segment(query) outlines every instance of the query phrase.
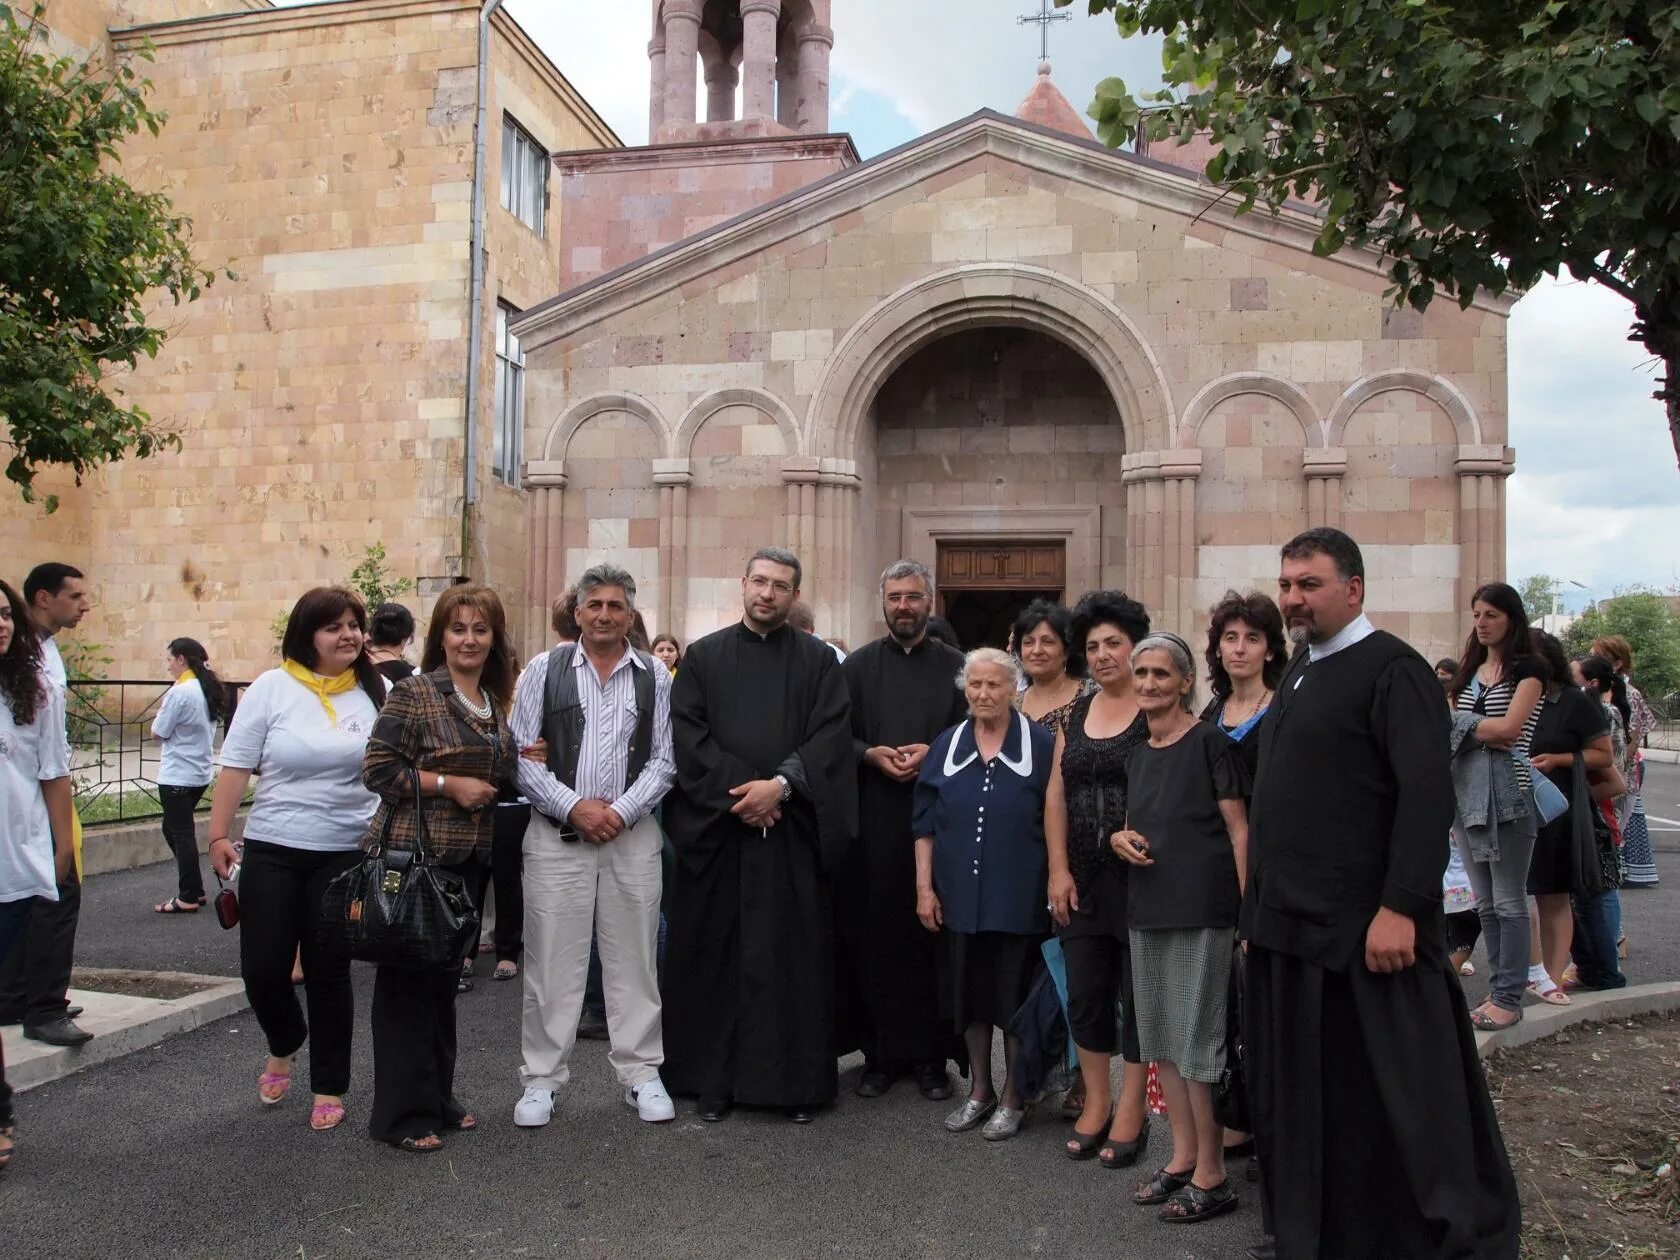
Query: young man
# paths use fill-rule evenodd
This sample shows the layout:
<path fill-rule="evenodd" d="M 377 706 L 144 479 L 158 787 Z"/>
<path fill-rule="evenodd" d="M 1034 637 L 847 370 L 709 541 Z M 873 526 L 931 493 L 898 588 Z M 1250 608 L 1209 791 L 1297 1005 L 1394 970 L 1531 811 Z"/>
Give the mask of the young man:
<path fill-rule="evenodd" d="M 24 1037 L 58 1046 L 78 1046 L 94 1036 L 74 1023 L 80 1008 L 69 1005 L 68 996 L 81 898 L 81 881 L 73 865 L 67 878 L 59 884 L 57 902 L 38 897 L 30 900 L 21 940 L 0 972 L 0 1023 L 21 1022 Z M 41 643 L 43 676 L 64 701 L 68 688 L 67 672 L 54 637 L 60 631 L 77 627 L 92 606 L 83 573 L 68 564 L 47 563 L 36 566 L 25 579 L 23 594 Z M 71 815 L 79 850 L 79 825 Z"/>
<path fill-rule="evenodd" d="M 926 633 L 934 599 L 934 577 L 926 566 L 911 559 L 888 565 L 880 580 L 882 615 L 889 633 L 849 655 L 842 669 L 848 687 L 859 784 L 859 836 L 836 882 L 840 1049 L 862 1048 L 866 1066 L 855 1088 L 860 1097 L 879 1097 L 901 1076 L 913 1076 L 921 1093 L 932 1101 L 951 1097 L 946 1064 L 957 1042 L 950 1020 L 941 1014 L 938 991 L 940 937 L 925 930 L 917 916 L 914 841 L 911 820 L 913 789 L 930 742 L 966 716 L 965 699 L 954 683 L 964 656 Z"/>
<path fill-rule="evenodd" d="M 669 1082 L 678 1093 L 699 1095 L 702 1120 L 721 1121 L 734 1103 L 783 1108 L 795 1123 L 806 1123 L 838 1093 L 834 1014 L 832 874 L 856 832 L 856 772 L 847 693 L 839 664 L 825 643 L 786 624 L 802 578 L 798 558 L 782 548 L 763 548 L 752 557 L 742 581 L 744 620 L 692 643 L 677 677 L 672 704 L 678 782 L 665 805 L 664 820 L 678 859 L 668 923 L 665 999 Z"/>
<path fill-rule="evenodd" d="M 580 638 L 536 656 L 520 675 L 511 726 L 521 747 L 545 740 L 549 751 L 545 766 L 522 758 L 518 784 L 533 808 L 524 848 L 523 1092 L 513 1114 L 520 1127 L 541 1127 L 552 1117 L 554 1091 L 567 1081 L 590 960 L 592 931 L 598 939 L 607 1004 L 611 1062 L 624 1088 L 624 1100 L 648 1123 L 674 1120 L 674 1107 L 659 1074 L 664 1058 L 656 953 L 660 901 L 662 837 L 653 812 L 672 782 L 671 679 L 663 665 L 628 644 L 637 584 L 626 570 L 602 563 L 585 572 L 576 586 L 576 617 Z"/>
<path fill-rule="evenodd" d="M 1363 611 L 1364 561 L 1351 537 L 1321 527 L 1299 535 L 1282 549 L 1279 605 L 1297 650 L 1259 730 L 1259 761 L 1250 814 L 1249 868 L 1240 931 L 1248 946 L 1244 1034 L 1250 1057 L 1250 1096 L 1262 1175 L 1276 1239 L 1249 1254 L 1307 1260 L 1360 1256 L 1515 1260 L 1521 1211 L 1459 986 L 1446 954 L 1441 890 L 1454 804 L 1447 749 L 1448 714 L 1431 667 L 1403 641 L 1374 627 Z"/>

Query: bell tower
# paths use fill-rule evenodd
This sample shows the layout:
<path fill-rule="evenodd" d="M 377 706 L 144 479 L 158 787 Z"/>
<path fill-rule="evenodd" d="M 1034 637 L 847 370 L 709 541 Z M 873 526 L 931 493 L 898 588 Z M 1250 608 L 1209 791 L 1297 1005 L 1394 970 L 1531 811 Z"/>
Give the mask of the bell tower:
<path fill-rule="evenodd" d="M 829 62 L 833 41 L 830 0 L 654 0 L 650 63 L 650 142 L 655 144 L 768 136 L 827 134 L 829 125 Z M 699 117 L 699 88 L 705 84 L 705 116 Z"/>

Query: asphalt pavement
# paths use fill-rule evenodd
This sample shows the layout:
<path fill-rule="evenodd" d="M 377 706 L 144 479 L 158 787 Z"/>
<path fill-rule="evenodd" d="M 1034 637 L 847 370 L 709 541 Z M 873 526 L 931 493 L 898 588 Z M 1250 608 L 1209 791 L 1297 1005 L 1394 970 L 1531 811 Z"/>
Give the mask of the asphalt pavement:
<path fill-rule="evenodd" d="M 621 1102 L 602 1043 L 581 1043 L 553 1122 L 543 1131 L 516 1130 L 519 984 L 479 980 L 460 1000 L 459 1093 L 482 1117 L 480 1132 L 452 1137 L 441 1155 L 408 1156 L 371 1142 L 364 1131 L 372 1077 L 367 1017 L 372 972 L 358 965 L 354 1084 L 345 1126 L 325 1135 L 308 1130 L 307 1075 L 301 1058 L 295 1093 L 276 1109 L 259 1106 L 255 1084 L 265 1050 L 248 1012 L 22 1095 L 19 1157 L 0 1179 L 0 1210 L 10 1255 L 168 1257 L 512 1256 L 727 1258 L 806 1256 L 953 1258 L 1100 1255 L 1113 1260 L 1236 1260 L 1260 1233 L 1256 1195 L 1233 1164 L 1244 1201 L 1238 1213 L 1194 1227 L 1168 1226 L 1127 1201 L 1134 1182 L 1168 1156 L 1166 1125 L 1156 1123 L 1147 1162 L 1134 1174 L 1066 1161 L 1060 1148 L 1070 1127 L 1047 1110 L 1032 1113 L 1020 1138 L 1000 1144 L 945 1133 L 940 1121 L 951 1104 L 925 1102 L 907 1082 L 877 1101 L 852 1096 L 859 1062 L 846 1061 L 839 1105 L 806 1128 L 769 1114 L 738 1112 L 722 1125 L 702 1125 L 684 1100 L 675 1125 L 646 1126 Z M 172 888 L 167 863 L 89 880 L 77 955 L 81 964 L 236 975 L 238 933 L 222 933 L 211 914 L 165 919 L 149 909 Z M 1680 977 L 1680 857 L 1658 852 L 1659 867 L 1675 867 L 1658 889 L 1623 893 L 1631 982 Z M 1680 767 L 1653 765 L 1646 787 L 1654 830 L 1680 818 Z M 1658 842 L 1680 842 L 1680 820 Z"/>

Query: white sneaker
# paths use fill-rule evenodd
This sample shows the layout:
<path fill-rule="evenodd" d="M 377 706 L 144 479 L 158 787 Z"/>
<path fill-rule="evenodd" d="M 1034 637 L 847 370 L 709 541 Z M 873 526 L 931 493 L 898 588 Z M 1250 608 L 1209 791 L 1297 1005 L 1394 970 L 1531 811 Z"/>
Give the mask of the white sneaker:
<path fill-rule="evenodd" d="M 636 1108 L 639 1118 L 643 1121 L 653 1123 L 669 1122 L 675 1119 L 675 1106 L 660 1077 L 656 1076 L 650 1080 L 625 1089 L 623 1102 Z"/>
<path fill-rule="evenodd" d="M 554 1108 L 554 1090 L 545 1088 L 526 1087 L 514 1110 L 514 1124 L 520 1127 L 543 1127 L 550 1121 Z"/>

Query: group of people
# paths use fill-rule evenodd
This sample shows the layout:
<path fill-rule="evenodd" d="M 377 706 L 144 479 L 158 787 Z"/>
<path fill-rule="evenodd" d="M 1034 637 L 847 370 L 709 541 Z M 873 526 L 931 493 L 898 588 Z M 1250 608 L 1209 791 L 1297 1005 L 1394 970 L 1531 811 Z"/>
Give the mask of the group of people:
<path fill-rule="evenodd" d="M 324 888 L 372 848 L 423 850 L 440 879 L 496 892 L 495 976 L 523 982 L 517 1126 L 548 1124 L 595 1002 L 625 1103 L 650 1123 L 672 1120 L 684 1095 L 710 1123 L 739 1106 L 773 1108 L 804 1124 L 838 1098 L 840 1056 L 862 1051 L 854 1093 L 874 1099 L 907 1078 L 930 1100 L 951 1098 L 953 1061 L 969 1083 L 944 1127 L 998 1141 L 1013 1137 L 1070 1044 L 1079 1072 L 1064 1101 L 1067 1158 L 1124 1170 L 1148 1151 L 1147 1065 L 1155 1065 L 1171 1131 L 1170 1156 L 1130 1193 L 1169 1223 L 1195 1223 L 1237 1207 L 1226 1160 L 1254 1151 L 1267 1236 L 1252 1255 L 1514 1256 L 1520 1209 L 1470 1029 L 1504 1022 L 1519 945 L 1512 918 L 1540 831 L 1532 775 L 1562 781 L 1579 759 L 1596 796 L 1637 753 L 1637 734 L 1599 758 L 1600 735 L 1499 587 L 1476 593 L 1476 630 L 1446 689 L 1415 651 L 1365 618 L 1363 558 L 1347 534 L 1315 528 L 1282 547 L 1278 597 L 1231 593 L 1213 610 L 1199 651 L 1119 590 L 1025 608 L 1005 650 L 959 651 L 937 628 L 934 575 L 915 560 L 890 564 L 879 580 L 884 635 L 848 655 L 789 621 L 804 578 L 793 552 L 762 547 L 744 568 L 741 620 L 687 646 L 641 628 L 635 577 L 613 563 L 592 566 L 554 607 L 555 645 L 518 668 L 496 592 L 477 584 L 450 587 L 433 606 L 416 671 L 403 657 L 413 617 L 328 586 L 307 592 L 289 614 L 279 666 L 254 680 L 230 718 L 212 795 L 210 859 L 219 879 L 238 883 L 242 977 L 270 1051 L 256 1084 L 263 1105 L 281 1103 L 307 1041 L 313 1128 L 345 1121 L 353 1018 L 350 962 L 323 947 L 317 930 Z M 455 1004 L 470 957 L 431 973 L 380 965 L 374 977 L 372 1136 L 406 1152 L 430 1153 L 479 1120 L 455 1094 Z M 65 886 L 70 826 L 61 687 L 43 686 L 30 608 L 6 587 L 13 615 L 0 623 L 0 686 L 12 731 L 34 730 L 30 821 L 8 821 L 0 897 L 48 897 Z M 154 725 L 165 746 L 227 718 L 227 697 L 196 642 L 176 639 L 166 664 L 176 681 Z M 209 779 L 205 756 L 165 753 L 165 829 L 181 862 L 178 893 L 159 912 L 190 913 L 203 899 L 190 816 Z M 1449 847 L 1460 853 L 1495 973 L 1489 1005 L 1467 1012 L 1444 913 Z M 1599 987 L 1615 911 L 1563 891 L 1580 985 Z M 1471 817 L 1452 749 L 1518 751 Z M 1619 660 L 1576 665 L 1594 707 L 1627 723 L 1626 645 Z M 1561 922 L 1551 885 L 1538 888 L 1543 954 L 1565 959 L 1544 927 Z M 253 775 L 259 777 L 238 844 L 233 824 Z M 1555 705 L 1558 748 L 1537 737 Z M 993 1077 L 993 1042 L 1002 1032 L 1005 1072 Z M 1198 711 L 1199 657 L 1212 696 Z"/>
<path fill-rule="evenodd" d="M 1462 974 L 1473 974 L 1469 956 L 1479 936 L 1484 941 L 1490 970 L 1488 998 L 1470 1015 L 1474 1027 L 1492 1032 L 1520 1021 L 1525 997 L 1567 1006 L 1571 991 L 1615 989 L 1627 984 L 1618 960 L 1625 954 L 1619 888 L 1654 885 L 1656 872 L 1639 791 L 1643 766 L 1640 750 L 1656 719 L 1630 678 L 1633 651 L 1619 635 L 1596 640 L 1589 654 L 1571 661 L 1554 635 L 1531 627 L 1519 593 L 1503 582 L 1479 587 L 1472 600 L 1473 627 L 1461 658 L 1436 664 L 1453 713 L 1454 853 L 1446 875 L 1451 956 Z"/>

